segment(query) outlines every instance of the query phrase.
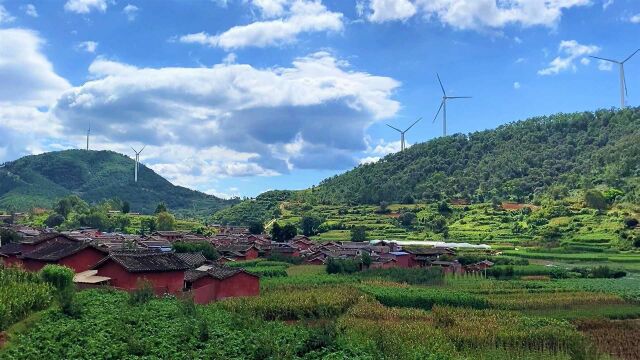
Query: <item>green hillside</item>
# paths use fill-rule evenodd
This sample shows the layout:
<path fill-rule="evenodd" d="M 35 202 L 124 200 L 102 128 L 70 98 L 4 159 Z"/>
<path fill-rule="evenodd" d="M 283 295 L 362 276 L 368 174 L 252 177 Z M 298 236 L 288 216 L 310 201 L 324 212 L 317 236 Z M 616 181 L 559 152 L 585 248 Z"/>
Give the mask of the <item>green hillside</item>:
<path fill-rule="evenodd" d="M 640 108 L 632 108 L 621 111 L 606 110 L 540 117 L 505 125 L 493 130 L 443 137 L 413 146 L 401 153 L 391 154 L 374 164 L 362 165 L 346 173 L 327 179 L 312 190 L 317 201 L 324 204 L 377 204 L 381 202 L 405 202 L 410 198 L 420 201 L 431 201 L 443 199 L 462 198 L 477 202 L 488 201 L 495 197 L 505 200 L 530 201 L 538 194 L 549 192 L 567 193 L 567 189 L 585 188 L 601 185 L 622 190 L 626 201 L 640 202 Z"/>
<path fill-rule="evenodd" d="M 61 197 L 74 194 L 91 203 L 113 198 L 117 198 L 130 203 L 132 211 L 143 213 L 152 213 L 159 202 L 165 202 L 172 211 L 184 216 L 198 216 L 210 214 L 235 202 L 220 199 L 216 197 L 174 185 L 144 165 L 140 165 L 138 183 L 134 182 L 133 176 L 134 162 L 131 158 L 111 151 L 68 150 L 24 157 L 15 161 L 6 163 L 0 169 L 0 209 L 25 211 L 33 207 L 51 207 L 55 200 Z"/>

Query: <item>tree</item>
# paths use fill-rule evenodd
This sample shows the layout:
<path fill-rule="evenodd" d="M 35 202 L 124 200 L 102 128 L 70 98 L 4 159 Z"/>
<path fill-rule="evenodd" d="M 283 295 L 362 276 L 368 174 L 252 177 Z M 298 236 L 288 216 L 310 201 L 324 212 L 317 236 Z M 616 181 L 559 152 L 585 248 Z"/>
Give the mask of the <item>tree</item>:
<path fill-rule="evenodd" d="M 61 214 L 53 213 L 48 216 L 44 223 L 45 223 L 46 226 L 51 228 L 56 227 L 60 225 L 65 221 L 65 217 Z"/>
<path fill-rule="evenodd" d="M 369 253 L 365 252 L 364 252 L 361 257 L 362 265 L 366 268 L 368 268 L 372 263 L 372 259 Z"/>
<path fill-rule="evenodd" d="M 62 216 L 66 219 L 72 211 L 79 213 L 85 212 L 89 210 L 87 203 L 80 198 L 76 195 L 70 195 L 59 200 L 54 206 L 54 211 Z"/>
<path fill-rule="evenodd" d="M 147 233 L 152 233 L 156 231 L 157 226 L 156 219 L 151 217 L 147 217 L 149 218 L 145 218 L 141 219 L 140 231 L 141 235 L 145 235 Z"/>
<path fill-rule="evenodd" d="M 381 203 L 380 201 L 379 207 L 375 212 L 379 214 L 386 214 L 390 212 L 389 208 L 388 210 L 388 205 L 389 205 L 386 201 L 382 201 Z"/>
<path fill-rule="evenodd" d="M 19 242 L 21 238 L 19 234 L 15 231 L 11 229 L 7 228 L 0 228 L 0 244 L 3 245 L 10 243 L 15 243 Z"/>
<path fill-rule="evenodd" d="M 122 206 L 122 210 L 121 210 L 123 214 L 128 214 L 130 211 L 130 206 L 129 202 L 125 201 L 124 201 Z"/>
<path fill-rule="evenodd" d="M 598 210 L 605 210 L 607 207 L 607 203 L 606 199 L 603 194 L 599 190 L 591 189 L 586 191 L 584 195 L 584 199 L 586 206 Z"/>
<path fill-rule="evenodd" d="M 264 225 L 262 222 L 258 221 L 252 221 L 249 225 L 249 227 L 248 228 L 250 233 L 255 235 L 260 234 L 262 234 L 264 231 Z"/>
<path fill-rule="evenodd" d="M 160 231 L 170 231 L 175 229 L 176 222 L 175 217 L 171 214 L 165 211 L 166 212 L 161 212 L 156 215 L 157 223 L 157 229 Z"/>
<path fill-rule="evenodd" d="M 350 231 L 350 235 L 351 241 L 356 242 L 363 242 L 367 240 L 366 228 L 363 226 L 353 226 Z"/>
<path fill-rule="evenodd" d="M 303 216 L 300 222 L 300 226 L 302 230 L 302 234 L 306 236 L 311 236 L 317 234 L 318 230 L 318 227 L 322 224 L 323 220 L 316 216 L 306 215 L 308 216 Z"/>
<path fill-rule="evenodd" d="M 282 229 L 278 222 L 274 222 L 270 233 L 272 240 L 278 242 L 282 242 Z"/>
<path fill-rule="evenodd" d="M 630 217 L 628 217 L 624 219 L 624 223 L 627 228 L 635 228 L 637 225 L 638 227 L 639 222 L 637 219 Z"/>
<path fill-rule="evenodd" d="M 408 228 L 412 226 L 416 220 L 417 217 L 415 213 L 411 212 L 405 212 L 399 218 L 401 225 Z"/>
<path fill-rule="evenodd" d="M 178 253 L 201 253 L 206 259 L 211 260 L 217 260 L 220 256 L 218 252 L 212 244 L 208 242 L 204 241 L 200 241 L 196 242 L 174 242 L 172 245 L 173 249 Z"/>
<path fill-rule="evenodd" d="M 288 241 L 294 238 L 297 234 L 297 228 L 295 225 L 291 224 L 286 224 L 282 229 L 282 233 L 283 241 Z"/>
<path fill-rule="evenodd" d="M 448 214 L 452 212 L 452 210 L 448 203 L 444 200 L 438 203 L 438 212 L 441 214 Z"/>
<path fill-rule="evenodd" d="M 166 204 L 164 202 L 160 202 L 157 206 L 155 212 L 153 213 L 158 214 L 164 212 L 168 212 L 168 210 Z"/>

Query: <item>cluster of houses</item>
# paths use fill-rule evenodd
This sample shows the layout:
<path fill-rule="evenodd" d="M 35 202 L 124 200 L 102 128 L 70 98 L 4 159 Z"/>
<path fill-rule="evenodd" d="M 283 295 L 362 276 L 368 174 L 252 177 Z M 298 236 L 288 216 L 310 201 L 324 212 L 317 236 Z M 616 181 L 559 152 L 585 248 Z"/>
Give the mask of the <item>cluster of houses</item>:
<path fill-rule="evenodd" d="M 178 294 L 184 292 L 190 292 L 197 303 L 204 303 L 233 296 L 253 296 L 259 294 L 259 277 L 236 267 L 228 267 L 225 263 L 250 260 L 268 257 L 273 258 L 292 257 L 305 264 L 324 265 L 331 259 L 362 259 L 366 254 L 371 260 L 370 268 L 390 268 L 439 267 L 446 273 L 459 274 L 471 272 L 480 272 L 493 265 L 489 260 L 465 266 L 454 260 L 455 251 L 449 248 L 435 247 L 404 248 L 395 242 L 384 241 L 374 242 L 335 242 L 317 243 L 304 236 L 297 236 L 285 243 L 273 242 L 268 235 L 251 235 L 246 227 L 221 227 L 216 235 L 209 237 L 193 233 L 177 231 L 158 231 L 146 236 L 123 234 L 106 234 L 93 229 L 83 229 L 67 232 L 46 232 L 24 227 L 13 227 L 21 237 L 21 242 L 6 244 L 0 247 L 0 258 L 5 265 L 15 265 L 36 272 L 49 263 L 68 266 L 76 272 L 74 281 L 81 287 L 107 285 L 126 290 L 134 290 L 143 279 L 151 283 L 157 293 Z M 175 253 L 172 246 L 176 242 L 208 242 L 216 248 L 221 257 L 214 262 L 209 261 L 200 253 Z"/>

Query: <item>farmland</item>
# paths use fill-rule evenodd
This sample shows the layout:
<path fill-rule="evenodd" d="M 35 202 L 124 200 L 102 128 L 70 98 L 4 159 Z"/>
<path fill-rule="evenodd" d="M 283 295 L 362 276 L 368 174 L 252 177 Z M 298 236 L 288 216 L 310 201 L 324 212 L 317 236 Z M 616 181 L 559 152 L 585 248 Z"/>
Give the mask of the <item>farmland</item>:
<path fill-rule="evenodd" d="M 53 359 L 110 357 L 115 358 L 233 358 L 334 359 L 341 358 L 374 359 L 378 358 L 399 359 L 431 358 L 446 359 L 480 358 L 485 359 L 600 359 L 611 355 L 626 359 L 635 359 L 638 339 L 627 334 L 635 329 L 640 316 L 639 279 L 632 276 L 621 279 L 587 279 L 499 280 L 478 276 L 443 276 L 423 269 L 370 270 L 349 275 L 327 275 L 323 266 L 283 264 L 271 261 L 247 262 L 246 268 L 285 268 L 284 275 L 262 278 L 260 297 L 230 299 L 204 306 L 195 305 L 186 298 L 163 297 L 133 304 L 126 293 L 113 290 L 83 290 L 76 295 L 81 312 L 75 316 L 65 315 L 55 303 L 46 303 L 34 308 L 39 315 L 26 326 L 11 326 L 8 331 L 8 342 L 0 353 L 1 358 L 18 359 L 49 357 Z"/>

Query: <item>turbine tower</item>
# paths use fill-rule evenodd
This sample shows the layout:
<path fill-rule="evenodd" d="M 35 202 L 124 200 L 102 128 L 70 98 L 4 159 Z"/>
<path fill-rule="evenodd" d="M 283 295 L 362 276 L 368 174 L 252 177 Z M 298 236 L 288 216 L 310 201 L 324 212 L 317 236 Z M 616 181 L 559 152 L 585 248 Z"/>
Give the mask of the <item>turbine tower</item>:
<path fill-rule="evenodd" d="M 135 161 L 134 180 L 137 184 L 138 176 L 139 158 L 140 153 L 143 151 L 146 146 L 145 144 L 139 151 L 137 151 L 132 147 L 131 147 L 135 154 Z"/>
<path fill-rule="evenodd" d="M 405 144 L 405 133 L 407 132 L 416 124 L 423 118 L 421 117 L 418 119 L 411 125 L 406 129 L 403 131 L 399 129 L 388 124 L 386 125 L 393 129 L 399 132 L 401 136 L 401 151 L 404 151 L 406 147 Z"/>
<path fill-rule="evenodd" d="M 442 100 L 439 108 L 434 118 L 433 123 L 435 123 L 440 112 L 443 111 L 443 136 L 447 136 L 447 101 L 451 99 L 468 99 L 472 97 L 468 96 L 447 96 L 446 92 L 440 78 L 438 74 L 436 74 L 443 94 Z"/>
<path fill-rule="evenodd" d="M 88 152 L 89 148 L 89 142 L 91 126 L 91 122 L 89 119 L 89 124 L 87 132 L 86 145 L 86 149 Z"/>
<path fill-rule="evenodd" d="M 620 83 L 621 105 L 621 109 L 624 109 L 626 105 L 625 100 L 625 95 L 628 96 L 628 93 L 626 83 L 626 79 L 624 69 L 624 64 L 640 51 L 640 49 L 638 49 L 622 61 L 620 61 L 604 58 L 593 56 L 589 56 L 602 61 L 614 63 L 619 65 L 620 75 Z"/>

